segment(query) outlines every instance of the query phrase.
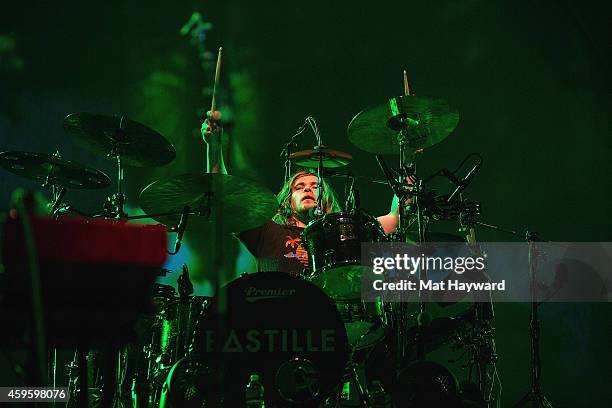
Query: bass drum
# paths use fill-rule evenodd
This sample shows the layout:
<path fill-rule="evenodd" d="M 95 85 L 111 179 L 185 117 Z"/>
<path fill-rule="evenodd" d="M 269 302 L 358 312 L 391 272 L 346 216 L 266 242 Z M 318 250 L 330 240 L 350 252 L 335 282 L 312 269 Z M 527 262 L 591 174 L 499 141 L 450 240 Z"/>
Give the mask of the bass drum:
<path fill-rule="evenodd" d="M 215 374 L 215 384 L 211 384 L 212 389 L 221 391 L 213 405 L 233 406 L 245 406 L 245 390 L 251 374 L 258 374 L 264 388 L 266 405 L 270 407 L 297 406 L 320 406 L 326 398 L 339 390 L 347 361 L 347 337 L 344 325 L 336 306 L 322 290 L 303 279 L 277 272 L 262 272 L 243 276 L 229 283 L 204 311 L 196 326 L 192 356 L 198 356 Z"/>

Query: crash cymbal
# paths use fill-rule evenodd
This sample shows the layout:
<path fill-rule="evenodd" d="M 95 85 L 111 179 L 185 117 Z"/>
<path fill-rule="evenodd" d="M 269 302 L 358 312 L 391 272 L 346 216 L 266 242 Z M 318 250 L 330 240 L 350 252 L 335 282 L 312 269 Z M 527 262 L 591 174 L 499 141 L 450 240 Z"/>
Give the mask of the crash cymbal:
<path fill-rule="evenodd" d="M 188 220 L 188 228 L 197 227 L 203 227 L 216 223 L 226 231 L 237 232 L 249 229 L 263 224 L 272 218 L 278 208 L 277 200 L 270 190 L 256 182 L 231 175 L 204 173 L 202 174 L 185 174 L 157 181 L 144 188 L 139 197 L 140 204 L 145 213 L 150 215 L 156 220 L 167 225 L 177 225 L 184 207 L 189 206 L 192 213 Z M 177 212 L 175 216 L 154 216 L 162 213 Z"/>
<path fill-rule="evenodd" d="M 113 158 L 120 154 L 124 164 L 143 167 L 155 166 L 162 166 L 171 162 L 177 156 L 173 145 L 157 132 L 142 124 L 124 117 L 115 115 L 84 113 L 73 113 L 65 117 L 63 123 L 64 129 L 78 144 L 94 153 Z"/>
<path fill-rule="evenodd" d="M 459 119 L 459 114 L 449 106 L 447 102 L 442 99 L 414 96 L 400 96 L 391 99 L 386 103 L 367 108 L 356 115 L 351 121 L 348 127 L 348 138 L 356 147 L 368 152 L 382 154 L 399 154 L 399 139 L 400 131 L 404 125 L 408 126 L 406 152 L 409 153 L 435 145 L 445 139 L 457 126 Z"/>
<path fill-rule="evenodd" d="M 352 161 L 352 156 L 351 154 L 335 150 L 324 148 L 317 149 L 304 150 L 293 153 L 289 156 L 289 160 L 293 161 L 298 166 L 309 168 L 317 168 L 321 159 L 322 159 L 322 164 L 324 168 L 335 168 L 344 166 L 348 164 Z"/>
<path fill-rule="evenodd" d="M 0 153 L 0 166 L 10 172 L 19 176 L 24 177 L 45 184 L 52 184 L 63 187 L 74 189 L 95 189 L 107 187 L 112 183 L 109 177 L 101 171 L 87 167 L 73 161 L 66 160 L 54 155 L 33 152 L 9 151 Z"/>

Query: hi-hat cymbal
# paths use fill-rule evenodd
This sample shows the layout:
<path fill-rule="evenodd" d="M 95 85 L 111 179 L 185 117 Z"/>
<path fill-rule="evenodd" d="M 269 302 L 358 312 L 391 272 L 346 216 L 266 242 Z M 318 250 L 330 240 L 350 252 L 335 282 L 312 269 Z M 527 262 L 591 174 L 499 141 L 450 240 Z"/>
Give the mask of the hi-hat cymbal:
<path fill-rule="evenodd" d="M 111 157 L 120 156 L 125 164 L 134 166 L 147 167 L 162 166 L 171 162 L 177 156 L 173 145 L 157 132 L 140 123 L 121 116 L 101 114 L 83 113 L 72 113 L 65 117 L 63 123 L 64 129 L 78 144 L 96 154 Z"/>
<path fill-rule="evenodd" d="M 150 215 L 156 220 L 167 225 L 177 225 L 185 206 L 189 206 L 192 214 L 188 220 L 188 228 L 199 227 L 216 224 L 226 231 L 237 232 L 249 229 L 263 224 L 272 218 L 278 209 L 277 199 L 268 189 L 256 182 L 234 176 L 214 173 L 204 173 L 202 174 L 185 174 L 157 181 L 144 188 L 139 197 L 140 204 L 145 213 Z M 177 215 L 166 216 L 158 216 L 154 214 L 164 214 L 173 212 Z"/>
<path fill-rule="evenodd" d="M 289 160 L 293 161 L 298 166 L 309 168 L 318 168 L 320 160 L 324 168 L 335 168 L 344 166 L 348 164 L 352 161 L 352 156 L 351 154 L 335 150 L 324 148 L 317 149 L 304 150 L 293 153 L 289 156 Z"/>
<path fill-rule="evenodd" d="M 350 142 L 362 150 L 373 153 L 382 154 L 398 154 L 400 149 L 399 131 L 406 126 L 407 130 L 406 141 L 406 152 L 409 153 L 435 145 L 445 139 L 457 126 L 459 119 L 459 115 L 455 110 L 451 109 L 446 101 L 442 99 L 413 96 L 400 96 L 391 99 L 386 103 L 367 108 L 356 115 L 351 121 L 348 127 L 348 135 Z"/>
<path fill-rule="evenodd" d="M 10 172 L 19 176 L 27 178 L 44 184 L 55 185 L 72 189 L 95 189 L 107 187 L 112 183 L 106 174 L 98 170 L 84 166 L 73 161 L 66 160 L 50 154 L 32 152 L 12 151 L 0 153 L 0 166 Z"/>

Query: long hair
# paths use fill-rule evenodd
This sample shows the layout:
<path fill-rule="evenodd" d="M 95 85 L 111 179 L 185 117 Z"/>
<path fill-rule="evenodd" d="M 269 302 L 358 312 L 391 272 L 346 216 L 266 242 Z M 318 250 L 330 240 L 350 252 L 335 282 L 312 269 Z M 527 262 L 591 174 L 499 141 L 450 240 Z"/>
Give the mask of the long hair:
<path fill-rule="evenodd" d="M 293 174 L 283 186 L 277 195 L 277 199 L 279 207 L 277 214 L 273 217 L 273 221 L 281 225 L 296 225 L 294 209 L 292 207 L 291 199 L 292 195 L 292 187 L 295 181 L 299 178 L 306 175 L 316 175 L 315 173 L 308 171 L 300 171 Z M 329 184 L 323 180 L 322 182 L 323 196 L 323 206 L 326 213 L 342 211 L 337 198 L 333 190 Z"/>

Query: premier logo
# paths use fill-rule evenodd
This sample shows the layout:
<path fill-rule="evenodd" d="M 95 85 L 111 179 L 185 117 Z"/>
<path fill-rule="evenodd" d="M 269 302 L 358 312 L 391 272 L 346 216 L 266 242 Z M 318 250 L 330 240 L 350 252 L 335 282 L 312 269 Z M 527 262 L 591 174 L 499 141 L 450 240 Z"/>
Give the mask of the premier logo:
<path fill-rule="evenodd" d="M 287 298 L 295 294 L 296 289 L 277 288 L 265 288 L 261 289 L 252 286 L 245 289 L 245 300 L 248 302 L 255 302 L 260 300 L 271 299 L 278 299 Z"/>

